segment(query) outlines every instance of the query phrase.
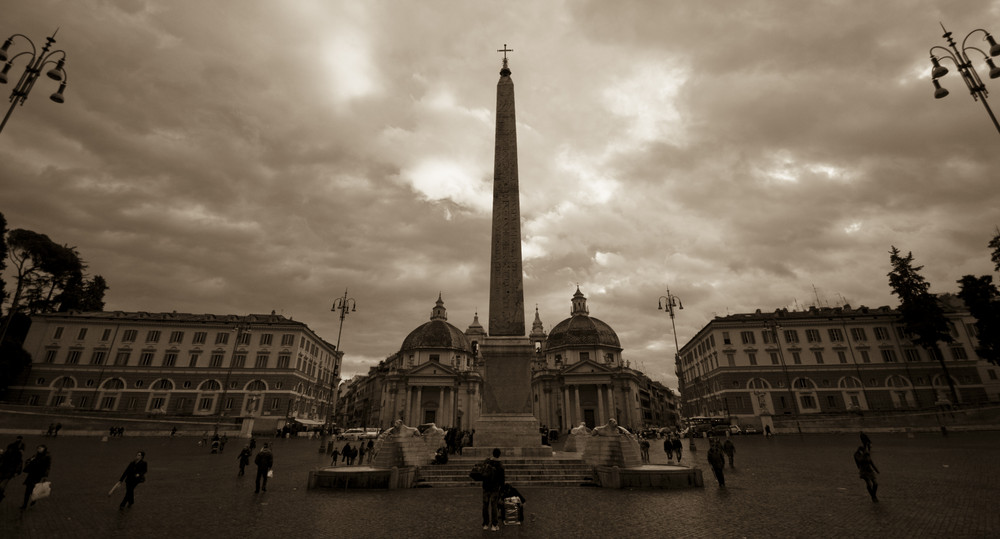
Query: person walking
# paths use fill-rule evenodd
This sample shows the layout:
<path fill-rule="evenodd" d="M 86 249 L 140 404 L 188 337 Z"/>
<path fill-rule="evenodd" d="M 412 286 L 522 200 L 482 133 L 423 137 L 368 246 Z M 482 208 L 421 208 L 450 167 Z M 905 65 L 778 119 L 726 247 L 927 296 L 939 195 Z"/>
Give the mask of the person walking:
<path fill-rule="evenodd" d="M 502 451 L 498 448 L 493 448 L 492 457 L 488 457 L 484 462 L 484 471 L 482 499 L 482 521 L 484 530 L 499 531 L 499 521 L 502 509 L 500 505 L 500 491 L 505 482 L 505 470 L 499 459 Z"/>
<path fill-rule="evenodd" d="M 367 462 L 370 466 L 374 457 L 374 450 L 375 444 L 373 439 L 369 439 L 367 443 L 367 448 L 366 452 L 368 461 Z"/>
<path fill-rule="evenodd" d="M 722 450 L 728 458 L 729 462 L 730 468 L 734 468 L 734 462 L 735 446 L 731 439 L 727 439 L 722 446 Z"/>
<path fill-rule="evenodd" d="M 723 451 L 718 441 L 712 439 L 707 455 L 707 459 L 714 473 L 720 487 L 725 487 L 725 479 L 724 472 L 725 460 Z"/>
<path fill-rule="evenodd" d="M 360 441 L 357 448 L 358 456 L 358 460 L 357 464 L 360 465 L 364 464 L 364 462 L 366 447 L 363 441 Z"/>
<path fill-rule="evenodd" d="M 252 451 L 249 445 L 245 445 L 238 456 L 239 467 L 239 471 L 238 476 L 243 477 L 245 474 L 245 467 L 249 465 Z"/>
<path fill-rule="evenodd" d="M 332 458 L 331 465 L 335 467 L 337 464 L 338 459 L 340 456 L 340 452 L 338 449 L 334 448 L 332 451 Z"/>
<path fill-rule="evenodd" d="M 650 445 L 649 441 L 644 438 L 640 438 L 639 444 L 641 455 L 641 459 L 643 463 L 649 463 L 649 449 Z"/>
<path fill-rule="evenodd" d="M 20 509 L 25 510 L 29 506 L 30 498 L 36 484 L 41 482 L 48 477 L 51 467 L 52 460 L 46 445 L 38 445 L 35 453 L 24 464 L 23 471 L 26 475 L 24 483 L 25 487 L 25 491 L 23 503 Z"/>
<path fill-rule="evenodd" d="M 863 431 L 859 431 L 860 440 L 863 447 L 864 445 L 865 450 L 870 453 L 872 444 L 871 440 Z"/>
<path fill-rule="evenodd" d="M 349 442 L 346 442 L 341 451 L 342 461 L 348 465 L 350 464 L 349 459 L 351 452 L 351 447 Z"/>
<path fill-rule="evenodd" d="M 5 497 L 5 490 L 10 480 L 22 473 L 24 444 L 22 436 L 17 436 L 15 440 L 8 444 L 0 457 L 0 501 Z"/>
<path fill-rule="evenodd" d="M 255 493 L 262 491 L 266 492 L 267 480 L 271 469 L 273 465 L 273 456 L 270 449 L 270 444 L 265 443 L 255 459 L 255 463 L 257 467 L 257 471 L 255 483 Z"/>
<path fill-rule="evenodd" d="M 870 453 L 863 444 L 854 452 L 854 459 L 859 471 L 859 477 L 865 482 L 867 490 L 873 502 L 878 503 L 879 501 L 876 494 L 878 487 L 877 479 L 875 474 L 880 473 L 874 462 L 872 461 Z"/>
<path fill-rule="evenodd" d="M 125 487 L 125 494 L 120 504 L 119 508 L 131 507 L 134 503 L 134 491 L 136 486 L 145 481 L 145 476 L 148 468 L 147 463 L 144 459 L 145 455 L 145 451 L 138 451 L 134 460 L 130 461 L 120 478 L 118 483 L 124 483 Z"/>
<path fill-rule="evenodd" d="M 682 456 L 683 448 L 683 442 L 679 436 L 675 435 L 673 439 L 672 446 L 673 450 L 676 455 L 677 463 L 680 464 Z"/>
<path fill-rule="evenodd" d="M 667 435 L 664 439 L 663 446 L 664 451 L 666 454 L 668 462 L 672 462 L 673 458 L 673 438 L 671 435 Z"/>

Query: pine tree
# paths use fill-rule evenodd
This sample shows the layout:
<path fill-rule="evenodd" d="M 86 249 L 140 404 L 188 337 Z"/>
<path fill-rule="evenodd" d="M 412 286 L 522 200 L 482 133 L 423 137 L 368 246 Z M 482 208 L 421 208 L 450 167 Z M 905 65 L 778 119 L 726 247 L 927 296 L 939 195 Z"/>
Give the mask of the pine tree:
<path fill-rule="evenodd" d="M 949 386 L 953 403 L 958 403 L 958 395 L 938 345 L 939 342 L 949 343 L 953 342 L 943 310 L 934 295 L 929 292 L 929 285 L 920 273 L 924 266 L 914 266 L 912 251 L 903 257 L 897 248 L 892 246 L 890 252 L 890 263 L 893 269 L 888 273 L 890 288 L 900 301 L 899 313 L 904 327 L 914 343 L 923 348 L 939 361 L 945 378 Z"/>

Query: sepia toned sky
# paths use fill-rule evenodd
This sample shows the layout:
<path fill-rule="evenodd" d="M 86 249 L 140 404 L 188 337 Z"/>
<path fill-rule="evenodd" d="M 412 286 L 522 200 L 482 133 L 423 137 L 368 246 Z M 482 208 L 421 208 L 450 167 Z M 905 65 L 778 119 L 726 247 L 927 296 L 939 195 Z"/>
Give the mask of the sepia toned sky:
<path fill-rule="evenodd" d="M 11 228 L 28 228 L 78 249 L 94 273 L 107 278 L 106 310 L 235 314 L 278 312 L 306 323 L 323 338 L 336 343 L 339 319 L 330 306 L 347 288 L 358 307 L 343 323 L 344 377 L 353 376 L 398 350 L 407 333 L 427 320 L 440 292 L 452 323 L 465 330 L 476 312 L 487 325 L 495 100 L 503 47 L 507 43 L 516 99 L 527 329 L 537 304 L 546 331 L 568 316 L 576 285 L 588 298 L 590 313 L 616 328 L 630 364 L 675 388 L 673 333 L 656 300 L 669 289 L 684 302 L 675 320 L 681 346 L 717 314 L 843 305 L 896 306 L 886 278 L 890 245 L 913 253 L 935 292 L 954 292 L 962 274 L 991 272 L 987 243 L 1000 219 L 1000 135 L 946 60 L 948 98 L 933 100 L 928 48 L 943 44 L 941 22 L 960 39 L 977 27 L 1000 32 L 1000 1 L 716 1 L 698 2 L 596 1 L 252 1 L 34 0 L 3 5 L 0 38 L 22 32 L 40 46 L 58 26 L 56 47 L 67 51 L 65 104 L 47 100 L 58 84 L 43 77 L 0 135 L 0 209 Z M 5 97 L 24 67 L 21 58 L 0 90 Z M 966 44 L 987 48 L 980 32 Z M 24 51 L 27 42 L 17 39 L 10 52 Z"/>

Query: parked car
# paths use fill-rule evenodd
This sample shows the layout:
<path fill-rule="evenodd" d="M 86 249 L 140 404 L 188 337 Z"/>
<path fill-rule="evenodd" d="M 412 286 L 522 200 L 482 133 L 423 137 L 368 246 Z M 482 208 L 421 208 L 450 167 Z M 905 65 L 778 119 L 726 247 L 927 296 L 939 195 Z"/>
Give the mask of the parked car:
<path fill-rule="evenodd" d="M 348 441 L 356 441 L 364 437 L 366 433 L 365 429 L 361 428 L 348 428 L 341 434 L 338 437 L 339 440 Z"/>
<path fill-rule="evenodd" d="M 731 425 L 729 426 L 730 432 L 730 434 L 735 435 L 739 435 L 743 433 L 742 429 L 737 425 Z"/>
<path fill-rule="evenodd" d="M 743 428 L 743 433 L 746 434 L 758 434 L 761 432 L 752 425 L 745 425 Z"/>

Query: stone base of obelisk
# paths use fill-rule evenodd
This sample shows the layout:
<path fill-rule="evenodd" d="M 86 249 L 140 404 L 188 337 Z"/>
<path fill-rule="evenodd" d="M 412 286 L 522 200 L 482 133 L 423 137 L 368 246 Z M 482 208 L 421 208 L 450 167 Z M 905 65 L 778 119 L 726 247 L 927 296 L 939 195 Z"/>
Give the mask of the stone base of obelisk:
<path fill-rule="evenodd" d="M 532 414 L 531 366 L 534 350 L 528 337 L 514 336 L 489 336 L 480 348 L 485 367 L 482 406 L 482 415 L 473 425 L 474 432 L 473 441 L 474 452 L 489 451 L 496 447 L 509 456 L 538 456 L 551 455 L 551 447 L 541 445 L 540 422 Z"/>

